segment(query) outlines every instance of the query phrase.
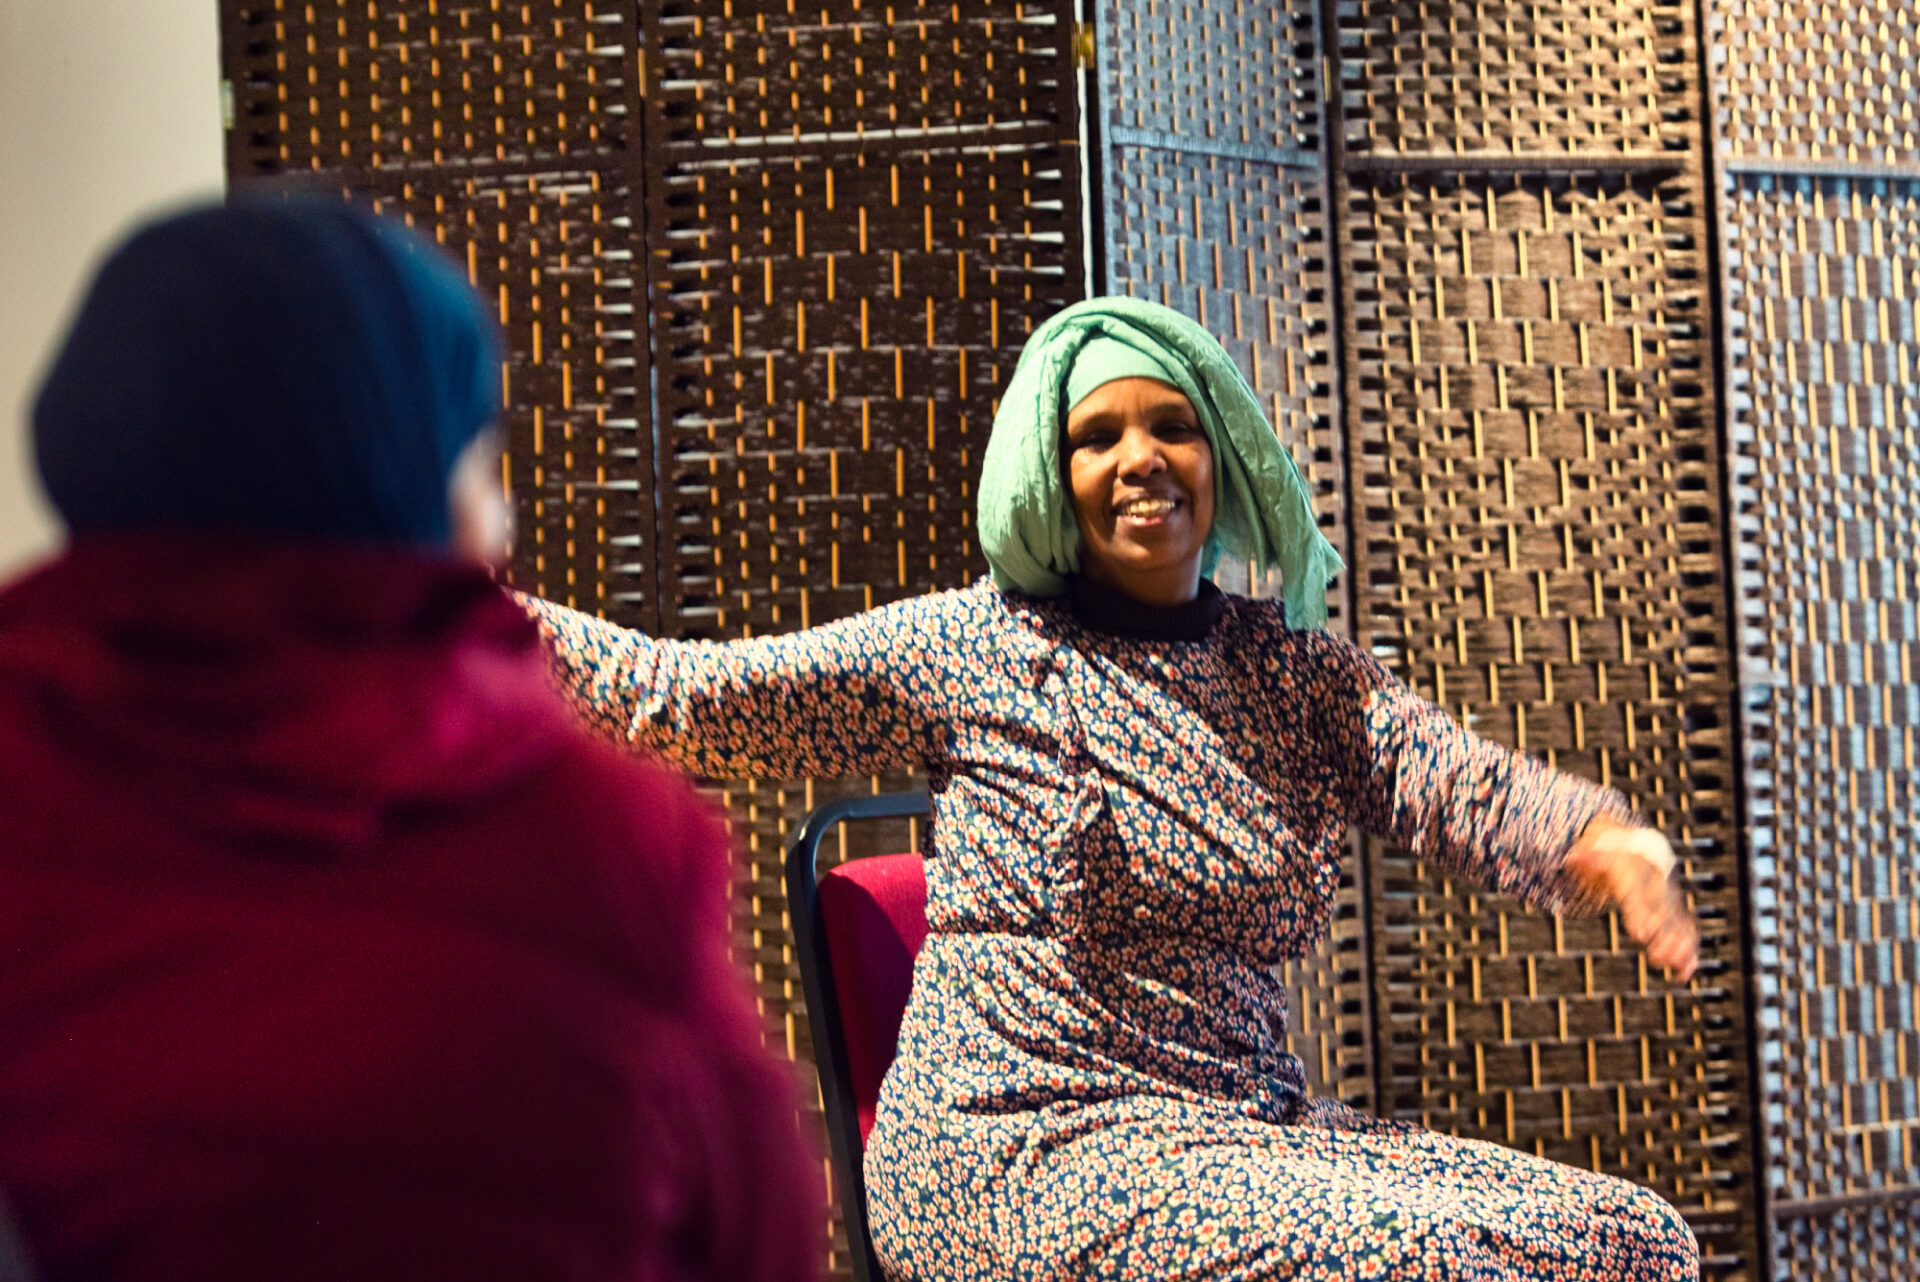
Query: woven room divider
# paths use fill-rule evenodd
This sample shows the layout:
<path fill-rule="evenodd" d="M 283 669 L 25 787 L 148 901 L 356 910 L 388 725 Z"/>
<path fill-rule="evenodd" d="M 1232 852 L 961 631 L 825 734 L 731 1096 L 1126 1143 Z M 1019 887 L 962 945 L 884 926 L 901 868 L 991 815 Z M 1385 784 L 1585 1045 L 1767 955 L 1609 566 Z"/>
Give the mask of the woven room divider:
<path fill-rule="evenodd" d="M 997 396 L 1030 329 L 1081 293 L 1079 185 L 1068 18 L 1061 5 L 995 4 L 871 11 L 856 3 L 832 13 L 768 5 L 643 6 L 649 75 L 647 248 L 652 260 L 661 627 L 671 636 L 740 636 L 810 626 L 901 597 L 968 583 L 986 570 L 971 533 L 973 483 Z M 767 1011 L 782 1027 L 787 1053 L 811 1059 L 781 875 L 787 831 L 814 805 L 846 792 L 910 787 L 896 776 L 879 780 L 755 780 L 722 789 L 743 854 L 737 931 Z M 841 858 L 881 843 L 910 846 L 873 829 L 842 838 Z M 835 1217 L 835 1263 L 845 1246 Z"/>
<path fill-rule="evenodd" d="M 1394 654 L 1409 680 L 1481 732 L 1623 790 L 1679 847 L 1705 931 L 1701 977 L 1679 991 L 1649 971 L 1610 919 L 1559 922 L 1520 912 L 1382 847 L 1369 849 L 1382 1110 L 1648 1183 L 1680 1207 L 1699 1234 L 1707 1277 L 1751 1276 L 1758 1264 L 1750 1112 L 1732 697 L 1711 341 L 1703 108 L 1694 10 L 1678 3 L 1448 7 L 1411 22 L 1402 6 L 1367 1 L 1339 6 L 1338 95 L 1344 121 L 1332 170 L 1340 221 L 1359 638 Z"/>
<path fill-rule="evenodd" d="M 1098 292 L 1145 296 L 1191 315 L 1219 336 L 1240 363 L 1314 492 L 1323 527 L 1338 547 L 1347 545 L 1346 450 L 1336 404 L 1331 253 L 1321 104 L 1314 70 L 1321 45 L 1319 16 L 1312 4 L 1174 4 L 1152 2 L 1100 7 L 1090 24 L 1092 136 L 1099 143 L 1092 168 L 1104 197 L 1096 209 Z M 1364 894 L 1357 863 L 1341 881 L 1332 944 L 1314 959 L 1284 967 L 1293 1018 L 1289 1048 L 1301 1058 L 1314 1089 L 1366 1110 L 1375 1106 Z M 1347 626 L 1346 594 L 1329 594 L 1330 627 Z M 1278 585 L 1228 582 L 1260 595 Z"/>
<path fill-rule="evenodd" d="M 1125 4 L 702 0 L 598 6 L 583 0 L 223 0 L 232 171 L 351 188 L 439 236 L 498 307 L 509 340 L 507 480 L 521 520 L 515 584 L 666 636 L 737 636 L 796 628 L 978 576 L 971 493 L 995 398 L 1030 327 L 1089 288 L 1154 297 L 1201 319 L 1240 359 L 1314 488 L 1323 522 L 1352 567 L 1329 599 L 1336 625 L 1478 731 L 1625 790 L 1677 843 L 1707 936 L 1701 977 L 1677 990 L 1650 973 L 1610 918 L 1557 922 L 1454 882 L 1382 845 L 1357 843 L 1327 950 L 1290 968 L 1297 1050 L 1317 1088 L 1360 1106 L 1642 1181 L 1683 1208 L 1715 1279 L 1919 1276 L 1920 905 L 1914 836 L 1919 286 L 1911 13 L 1770 0 L 1491 4 L 1454 0 L 1141 0 Z M 890 780 L 758 780 L 724 789 L 742 850 L 736 928 L 776 1040 L 809 1057 L 777 866 L 785 830 L 814 803 Z"/>
<path fill-rule="evenodd" d="M 1345 627 L 1413 684 L 1481 732 L 1623 790 L 1681 846 L 1708 935 L 1702 979 L 1678 992 L 1648 972 L 1610 919 L 1556 922 L 1462 885 L 1372 842 L 1345 881 L 1333 947 L 1294 976 L 1295 1046 L 1326 1088 L 1378 1111 L 1645 1182 L 1681 1206 L 1701 1237 L 1709 1277 L 1752 1277 L 1757 1247 L 1752 1181 L 1731 698 L 1710 339 L 1702 107 L 1691 10 L 1678 6 L 1151 3 L 1101 8 L 1099 89 L 1105 289 L 1155 296 L 1211 323 L 1274 393 L 1274 420 L 1318 485 L 1325 523 L 1348 547 Z"/>
<path fill-rule="evenodd" d="M 1729 407 L 1728 473 L 1739 575 L 1738 616 L 1754 912 L 1762 1155 L 1775 1277 L 1920 1278 L 1920 769 L 1915 740 L 1920 727 L 1920 343 L 1920 24 L 1911 5 L 1714 0 L 1714 83 Z"/>

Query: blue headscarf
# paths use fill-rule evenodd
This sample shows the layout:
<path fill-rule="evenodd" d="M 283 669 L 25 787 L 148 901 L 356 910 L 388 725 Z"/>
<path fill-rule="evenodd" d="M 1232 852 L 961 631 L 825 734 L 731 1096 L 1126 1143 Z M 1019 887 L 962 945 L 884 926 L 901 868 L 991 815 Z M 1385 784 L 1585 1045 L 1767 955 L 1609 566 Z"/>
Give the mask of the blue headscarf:
<path fill-rule="evenodd" d="M 463 275 L 436 247 L 398 224 L 329 200 L 251 198 L 167 217 L 136 232 L 101 268 L 41 389 L 31 415 L 38 468 L 52 503 L 75 532 L 166 526 L 444 548 L 450 537 L 447 483 L 456 458 L 500 412 L 499 346 L 494 324 Z"/>

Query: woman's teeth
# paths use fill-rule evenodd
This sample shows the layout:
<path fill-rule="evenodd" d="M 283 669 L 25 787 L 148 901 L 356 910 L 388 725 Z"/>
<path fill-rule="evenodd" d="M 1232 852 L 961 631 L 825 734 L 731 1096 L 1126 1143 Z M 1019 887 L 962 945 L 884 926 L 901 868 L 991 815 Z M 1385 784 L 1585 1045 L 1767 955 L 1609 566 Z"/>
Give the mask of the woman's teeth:
<path fill-rule="evenodd" d="M 1132 517 L 1151 517 L 1164 515 L 1173 511 L 1177 505 L 1173 500 L 1162 498 L 1142 498 L 1128 501 L 1118 506 L 1118 515 Z"/>

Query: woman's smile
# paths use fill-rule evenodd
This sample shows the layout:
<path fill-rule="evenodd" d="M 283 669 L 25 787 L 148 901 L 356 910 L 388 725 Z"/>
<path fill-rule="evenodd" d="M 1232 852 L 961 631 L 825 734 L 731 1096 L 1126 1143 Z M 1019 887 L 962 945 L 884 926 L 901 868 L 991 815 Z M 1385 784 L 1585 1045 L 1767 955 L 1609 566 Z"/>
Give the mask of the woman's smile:
<path fill-rule="evenodd" d="M 1181 505 L 1177 498 L 1162 496 L 1140 496 L 1123 500 L 1115 505 L 1114 510 L 1119 518 L 1146 527 L 1156 527 L 1165 523 L 1165 519 Z"/>

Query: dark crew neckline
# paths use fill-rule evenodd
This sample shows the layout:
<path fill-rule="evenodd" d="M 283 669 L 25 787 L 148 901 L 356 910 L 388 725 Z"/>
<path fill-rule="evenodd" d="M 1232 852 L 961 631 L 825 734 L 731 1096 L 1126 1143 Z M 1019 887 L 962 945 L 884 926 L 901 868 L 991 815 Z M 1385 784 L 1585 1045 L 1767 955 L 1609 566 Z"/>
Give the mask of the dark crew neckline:
<path fill-rule="evenodd" d="M 1226 596 L 1209 580 L 1201 579 L 1195 599 L 1167 607 L 1141 602 L 1116 589 L 1077 574 L 1071 578 L 1070 602 L 1076 620 L 1091 630 L 1125 639 L 1148 640 L 1193 641 L 1204 639 L 1224 611 Z"/>

